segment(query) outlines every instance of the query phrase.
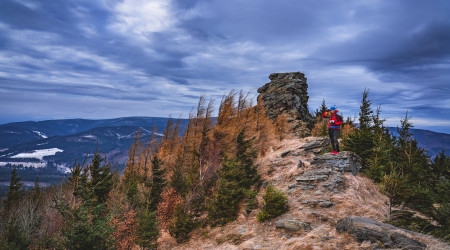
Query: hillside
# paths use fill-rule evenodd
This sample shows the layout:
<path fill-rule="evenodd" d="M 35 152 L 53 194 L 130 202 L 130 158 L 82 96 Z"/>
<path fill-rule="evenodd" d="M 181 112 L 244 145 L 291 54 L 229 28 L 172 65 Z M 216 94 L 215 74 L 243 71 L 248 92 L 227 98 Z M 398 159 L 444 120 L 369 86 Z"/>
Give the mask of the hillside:
<path fill-rule="evenodd" d="M 420 147 L 424 148 L 432 158 L 438 154 L 444 148 L 446 155 L 450 156 L 450 134 L 436 132 L 427 130 L 419 129 L 411 129 L 411 133 L 412 133 L 414 138 L 418 141 Z M 398 136 L 397 128 L 389 127 L 389 130 L 394 134 L 392 135 Z"/>
<path fill-rule="evenodd" d="M 43 139 L 55 136 L 63 136 L 72 135 L 87 131 L 94 128 L 107 127 L 119 127 L 123 126 L 132 127 L 141 127 L 150 130 L 155 126 L 159 131 L 163 131 L 169 118 L 153 117 L 122 117 L 122 118 L 90 120 L 88 119 L 68 119 L 54 120 L 17 122 L 0 125 L 0 149 L 10 148 L 14 146 L 39 139 Z M 183 124 L 186 124 L 187 120 L 182 120 Z"/>
<path fill-rule="evenodd" d="M 377 221 L 385 221 L 387 211 L 387 197 L 380 193 L 377 186 L 369 179 L 358 174 L 354 175 L 359 169 L 357 160 L 352 159 L 352 152 L 342 152 L 338 155 L 332 155 L 324 152 L 328 142 L 326 138 L 307 137 L 300 139 L 289 139 L 281 141 L 266 155 L 257 159 L 258 171 L 264 181 L 263 186 L 270 183 L 287 194 L 289 206 L 289 211 L 277 218 L 261 223 L 256 220 L 256 210 L 248 214 L 241 209 L 237 220 L 222 227 L 208 227 L 195 230 L 192 234 L 192 238 L 186 243 L 178 244 L 171 238 L 167 232 L 163 232 L 158 242 L 161 249 L 193 249 L 223 249 L 369 249 L 376 248 L 380 243 L 371 243 L 368 238 L 359 243 L 349 233 L 339 233 L 336 229 L 337 221 L 350 216 L 359 216 L 373 219 Z M 403 234 L 426 245 L 428 249 L 450 249 L 450 245 L 441 242 L 431 237 L 408 231 L 402 231 Z M 262 191 L 257 195 L 260 203 L 262 199 Z"/>

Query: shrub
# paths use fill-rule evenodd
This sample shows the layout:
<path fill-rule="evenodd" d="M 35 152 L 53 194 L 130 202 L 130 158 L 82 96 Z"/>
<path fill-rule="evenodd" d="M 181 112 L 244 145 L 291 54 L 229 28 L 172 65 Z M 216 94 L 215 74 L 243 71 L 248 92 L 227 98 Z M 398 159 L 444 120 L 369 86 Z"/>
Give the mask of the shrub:
<path fill-rule="evenodd" d="M 265 193 L 263 197 L 263 205 L 261 211 L 257 215 L 257 220 L 261 222 L 278 216 L 282 214 L 288 210 L 288 203 L 286 195 L 281 191 L 277 189 L 270 184 L 266 189 Z"/>

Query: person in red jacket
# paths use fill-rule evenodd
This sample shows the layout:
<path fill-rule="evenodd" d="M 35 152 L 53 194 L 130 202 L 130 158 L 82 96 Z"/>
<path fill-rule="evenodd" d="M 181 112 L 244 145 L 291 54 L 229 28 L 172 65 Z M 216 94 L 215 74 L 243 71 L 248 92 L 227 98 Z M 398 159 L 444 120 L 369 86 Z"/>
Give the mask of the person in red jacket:
<path fill-rule="evenodd" d="M 340 127 L 343 123 L 341 115 L 337 115 L 338 111 L 335 107 L 331 107 L 328 111 L 325 111 L 322 115 L 322 117 L 329 117 L 328 130 L 331 143 L 333 151 L 332 150 L 331 154 L 337 154 L 339 153 L 339 149 L 338 136 Z"/>

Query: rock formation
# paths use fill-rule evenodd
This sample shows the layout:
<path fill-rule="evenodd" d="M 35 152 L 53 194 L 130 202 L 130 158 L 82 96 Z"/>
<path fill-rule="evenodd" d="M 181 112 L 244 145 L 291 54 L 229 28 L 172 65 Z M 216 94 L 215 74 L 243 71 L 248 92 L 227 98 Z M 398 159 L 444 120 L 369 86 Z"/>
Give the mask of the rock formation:
<path fill-rule="evenodd" d="M 290 128 L 298 136 L 305 136 L 310 134 L 310 131 L 307 127 L 309 122 L 313 119 L 308 109 L 308 99 L 309 99 L 307 91 L 308 86 L 304 74 L 299 72 L 291 72 L 289 73 L 273 73 L 269 76 L 270 82 L 258 89 L 259 96 L 258 97 L 258 102 L 263 102 L 264 107 L 267 109 L 267 113 L 270 118 L 275 120 L 280 115 L 285 115 Z"/>
<path fill-rule="evenodd" d="M 367 218 L 355 216 L 351 216 L 339 220 L 336 226 L 336 230 L 341 233 L 348 232 L 354 236 L 360 242 L 369 240 L 373 242 L 381 242 L 384 246 L 389 248 L 394 247 L 403 249 L 416 250 L 426 249 L 426 245 L 404 234 L 406 233 L 411 234 L 418 234 L 413 232 L 393 226 L 393 225 L 383 223 Z"/>

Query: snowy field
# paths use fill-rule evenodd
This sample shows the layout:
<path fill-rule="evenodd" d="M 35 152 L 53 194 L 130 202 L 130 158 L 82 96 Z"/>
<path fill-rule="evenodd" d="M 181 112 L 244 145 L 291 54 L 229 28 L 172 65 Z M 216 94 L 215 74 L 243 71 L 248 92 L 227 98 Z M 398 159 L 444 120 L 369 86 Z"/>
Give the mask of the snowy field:
<path fill-rule="evenodd" d="M 41 168 L 46 167 L 47 163 L 45 162 L 0 162 L 0 166 L 6 166 L 8 164 L 12 164 L 10 165 L 17 166 L 22 165 L 24 167 L 28 167 Z"/>
<path fill-rule="evenodd" d="M 9 158 L 35 158 L 41 160 L 43 160 L 43 157 L 48 156 L 54 155 L 58 152 L 63 152 L 63 150 L 62 149 L 54 148 L 49 148 L 51 149 L 46 149 L 34 150 L 33 152 L 29 153 L 20 153 Z"/>

